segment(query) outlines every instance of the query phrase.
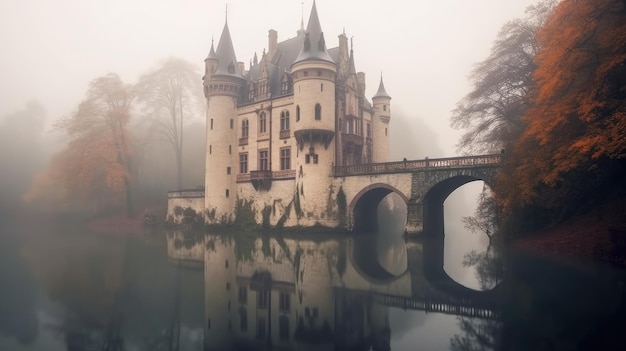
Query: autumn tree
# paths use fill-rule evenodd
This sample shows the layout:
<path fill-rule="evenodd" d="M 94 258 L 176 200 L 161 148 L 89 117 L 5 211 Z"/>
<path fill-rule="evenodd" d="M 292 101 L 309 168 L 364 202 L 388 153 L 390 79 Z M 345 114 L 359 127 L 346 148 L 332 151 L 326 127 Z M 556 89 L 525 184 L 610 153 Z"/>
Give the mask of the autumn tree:
<path fill-rule="evenodd" d="M 531 100 L 532 104 L 524 117 L 525 127 L 511 154 L 507 156 L 504 168 L 500 175 L 498 190 L 503 206 L 509 211 L 529 205 L 544 210 L 562 211 L 558 216 L 565 217 L 578 208 L 590 205 L 622 190 L 625 173 L 626 136 L 626 2 L 613 0 L 567 0 L 559 3 L 537 35 L 540 49 L 535 58 L 537 67 L 533 75 L 536 87 Z"/>
<path fill-rule="evenodd" d="M 131 150 L 132 140 L 128 128 L 131 115 L 131 106 L 134 96 L 132 87 L 123 83 L 116 74 L 110 74 L 95 79 L 90 83 L 86 98 L 79 105 L 77 111 L 56 123 L 55 128 L 66 133 L 68 140 L 67 147 L 54 156 L 45 171 L 37 176 L 29 191 L 24 196 L 24 200 L 34 202 L 42 199 L 61 202 L 68 204 L 97 203 L 107 197 L 121 198 L 124 202 L 127 215 L 132 215 L 131 186 Z"/>
<path fill-rule="evenodd" d="M 532 75 L 536 67 L 534 57 L 539 49 L 536 34 L 555 4 L 555 0 L 545 0 L 527 8 L 525 17 L 509 21 L 501 28 L 487 58 L 475 66 L 470 76 L 474 88 L 459 102 L 452 114 L 451 123 L 454 128 L 465 130 L 458 145 L 459 150 L 476 153 L 495 152 L 508 148 L 511 137 L 519 134 L 523 125 L 521 118 L 529 107 L 528 93 L 533 84 Z"/>
<path fill-rule="evenodd" d="M 178 190 L 183 188 L 183 127 L 185 123 L 190 121 L 201 114 L 202 91 L 199 82 L 199 74 L 196 67 L 187 61 L 171 57 L 155 69 L 142 76 L 136 86 L 139 101 L 142 105 L 145 121 L 151 134 L 146 135 L 146 146 L 164 141 L 170 145 L 174 154 L 176 165 Z"/>

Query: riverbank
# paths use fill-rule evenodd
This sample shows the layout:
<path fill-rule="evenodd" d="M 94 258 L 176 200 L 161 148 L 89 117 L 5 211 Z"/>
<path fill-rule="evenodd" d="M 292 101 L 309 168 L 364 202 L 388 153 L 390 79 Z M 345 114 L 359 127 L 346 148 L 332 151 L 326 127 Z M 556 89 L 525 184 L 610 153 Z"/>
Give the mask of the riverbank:
<path fill-rule="evenodd" d="M 544 255 L 558 256 L 581 259 L 587 261 L 599 261 L 626 268 L 626 254 L 624 244 L 626 237 L 626 210 L 623 199 L 606 205 L 591 212 L 571 218 L 554 226 L 529 234 L 523 235 L 514 241 L 514 246 L 525 250 Z"/>

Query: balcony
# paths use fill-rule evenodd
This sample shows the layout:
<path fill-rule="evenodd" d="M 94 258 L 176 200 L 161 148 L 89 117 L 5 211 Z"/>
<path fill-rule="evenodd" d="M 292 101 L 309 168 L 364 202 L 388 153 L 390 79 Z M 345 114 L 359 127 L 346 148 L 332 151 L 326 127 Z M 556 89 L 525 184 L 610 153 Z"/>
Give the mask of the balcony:
<path fill-rule="evenodd" d="M 250 180 L 256 190 L 269 190 L 271 186 L 272 176 L 272 171 L 268 170 L 255 170 L 250 172 Z"/>
<path fill-rule="evenodd" d="M 341 138 L 342 136 L 342 141 L 344 145 L 349 143 L 362 146 L 364 143 L 364 137 L 359 135 L 354 134 L 342 133 Z"/>

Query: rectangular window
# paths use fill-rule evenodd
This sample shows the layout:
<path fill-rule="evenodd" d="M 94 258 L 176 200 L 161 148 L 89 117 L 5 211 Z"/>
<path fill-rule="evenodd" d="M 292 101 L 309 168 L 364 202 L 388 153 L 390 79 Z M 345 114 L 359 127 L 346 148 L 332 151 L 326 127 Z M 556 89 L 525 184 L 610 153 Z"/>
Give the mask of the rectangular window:
<path fill-rule="evenodd" d="M 286 315 L 281 315 L 279 318 L 279 337 L 282 342 L 287 342 L 289 339 L 289 317 Z"/>
<path fill-rule="evenodd" d="M 261 150 L 263 151 L 259 151 L 259 170 L 269 170 L 269 164 L 268 151 L 266 150 Z"/>
<path fill-rule="evenodd" d="M 245 174 L 243 173 L 248 173 L 248 155 L 247 153 L 243 153 L 239 155 L 240 173 Z"/>
<path fill-rule="evenodd" d="M 279 310 L 282 311 L 290 311 L 290 296 L 288 293 L 284 292 L 280 292 L 279 295 Z"/>
<path fill-rule="evenodd" d="M 232 145 L 229 145 L 229 154 L 232 154 Z"/>
<path fill-rule="evenodd" d="M 371 138 L 372 137 L 372 133 L 371 124 L 369 123 L 367 123 L 366 130 L 367 135 L 366 133 L 367 138 Z"/>
<path fill-rule="evenodd" d="M 263 339 L 265 338 L 266 328 L 266 322 L 265 318 L 258 318 L 257 324 L 256 337 L 258 339 Z"/>
<path fill-rule="evenodd" d="M 288 130 L 290 129 L 289 116 L 289 112 L 287 111 L 283 111 L 282 113 L 281 111 L 280 124 L 280 130 L 283 131 Z"/>
<path fill-rule="evenodd" d="M 227 175 L 230 175 L 231 173 L 231 167 L 227 167 L 226 170 Z"/>
<path fill-rule="evenodd" d="M 247 302 L 247 288 L 246 286 L 242 286 L 240 287 L 239 288 L 238 299 L 239 303 L 244 304 L 248 303 Z"/>
<path fill-rule="evenodd" d="M 265 113 L 263 112 L 261 112 L 259 116 L 259 133 L 266 133 L 267 131 L 267 118 Z"/>
<path fill-rule="evenodd" d="M 209 145 L 209 154 L 212 154 L 212 145 Z"/>
<path fill-rule="evenodd" d="M 247 311 L 245 308 L 241 308 L 239 311 L 240 317 L 240 331 L 245 332 L 247 331 Z"/>
<path fill-rule="evenodd" d="M 229 196 L 229 189 L 226 189 L 225 194 L 226 198 L 230 197 Z"/>
<path fill-rule="evenodd" d="M 213 118 L 211 118 L 210 121 L 210 129 L 213 130 Z"/>
<path fill-rule="evenodd" d="M 280 150 L 280 170 L 287 170 L 291 169 L 290 164 L 290 148 L 283 148 L 281 149 Z"/>
<path fill-rule="evenodd" d="M 234 120 L 232 119 L 230 119 L 230 129 L 234 129 Z"/>
<path fill-rule="evenodd" d="M 269 291 L 267 290 L 259 290 L 257 293 L 257 308 L 260 309 L 267 309 L 268 305 L 269 297 Z"/>

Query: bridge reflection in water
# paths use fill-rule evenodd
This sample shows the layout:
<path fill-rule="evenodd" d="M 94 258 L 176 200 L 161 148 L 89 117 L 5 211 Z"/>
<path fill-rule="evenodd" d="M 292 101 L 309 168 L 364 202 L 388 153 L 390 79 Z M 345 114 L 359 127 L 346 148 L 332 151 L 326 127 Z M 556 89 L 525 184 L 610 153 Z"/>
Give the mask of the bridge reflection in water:
<path fill-rule="evenodd" d="M 283 349 L 361 349 L 388 350 L 392 331 L 389 324 L 389 307 L 493 320 L 498 319 L 495 291 L 482 292 L 469 289 L 455 282 L 442 270 L 443 263 L 425 261 L 443 259 L 437 255 L 425 255 L 424 244 L 430 251 L 439 252 L 431 243 L 409 242 L 393 243 L 394 256 L 404 249 L 404 262 L 395 262 L 396 267 L 377 263 L 376 238 L 369 236 L 335 236 L 325 235 L 323 240 L 263 236 L 239 233 L 231 235 L 208 235 L 194 245 L 180 245 L 184 240 L 184 234 L 168 235 L 168 247 L 178 246 L 168 252 L 186 261 L 195 260 L 204 266 L 205 306 L 205 350 L 239 349 L 270 349 L 276 347 Z"/>

